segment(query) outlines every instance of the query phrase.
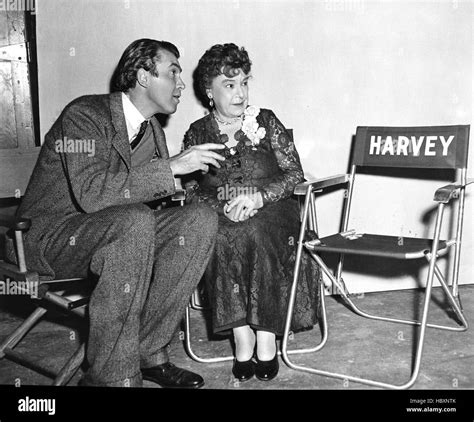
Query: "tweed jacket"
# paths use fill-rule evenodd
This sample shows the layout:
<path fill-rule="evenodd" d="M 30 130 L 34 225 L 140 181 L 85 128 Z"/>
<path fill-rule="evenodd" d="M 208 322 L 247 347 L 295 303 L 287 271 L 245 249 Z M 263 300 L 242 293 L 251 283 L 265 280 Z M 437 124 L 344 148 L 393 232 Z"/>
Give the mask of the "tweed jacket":
<path fill-rule="evenodd" d="M 32 224 L 25 236 L 25 247 L 27 254 L 27 264 L 30 268 L 51 277 L 54 273 L 43 257 L 50 235 L 67 220 L 81 213 L 92 213 L 111 206 L 148 202 L 175 194 L 174 178 L 167 159 L 169 155 L 164 137 L 155 142 L 162 157 L 132 169 L 130 148 L 122 102 L 121 92 L 111 94 L 83 96 L 72 101 L 65 108 L 46 136 L 22 202 L 16 215 L 31 218 Z M 94 145 L 94 149 L 81 152 L 73 148 L 80 146 L 82 141 L 84 145 Z M 151 118 L 152 127 L 163 133 L 156 118 Z M 7 249 L 7 256 L 14 259 L 11 243 Z M 66 145 L 72 145 L 72 148 L 62 148 Z"/>

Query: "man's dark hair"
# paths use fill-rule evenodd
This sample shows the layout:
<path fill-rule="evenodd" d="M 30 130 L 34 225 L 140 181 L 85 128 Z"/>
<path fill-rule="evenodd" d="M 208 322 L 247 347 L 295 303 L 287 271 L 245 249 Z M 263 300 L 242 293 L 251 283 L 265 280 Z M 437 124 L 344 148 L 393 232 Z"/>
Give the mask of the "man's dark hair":
<path fill-rule="evenodd" d="M 165 50 L 173 54 L 178 58 L 180 57 L 179 51 L 175 45 L 166 41 L 159 41 L 151 39 L 140 39 L 131 43 L 125 50 L 114 73 L 112 84 L 113 90 L 125 92 L 135 87 L 137 80 L 137 72 L 141 67 L 155 76 L 158 76 L 155 64 L 161 60 L 160 50 Z"/>
<path fill-rule="evenodd" d="M 244 73 L 248 74 L 251 69 L 251 62 L 248 54 L 244 47 L 240 48 L 231 42 L 226 44 L 218 44 L 213 46 L 204 53 L 199 62 L 195 72 L 197 94 L 200 99 L 206 101 L 206 89 L 210 87 L 214 78 L 222 74 L 232 78 L 238 73 L 237 69 L 241 69 Z"/>

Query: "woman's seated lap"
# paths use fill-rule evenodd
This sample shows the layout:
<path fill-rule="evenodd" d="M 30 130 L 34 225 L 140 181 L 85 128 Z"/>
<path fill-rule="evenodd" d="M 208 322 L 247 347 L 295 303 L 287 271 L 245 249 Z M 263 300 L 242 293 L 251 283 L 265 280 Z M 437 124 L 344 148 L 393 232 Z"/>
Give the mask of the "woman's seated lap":
<path fill-rule="evenodd" d="M 233 44 L 212 46 L 200 59 L 196 73 L 200 96 L 208 100 L 210 113 L 192 124 L 185 134 L 184 148 L 206 143 L 225 144 L 224 154 L 226 158 L 219 168 L 211 166 L 207 174 L 194 174 L 192 178 L 185 181 L 189 202 L 204 202 L 215 209 L 219 216 L 219 228 L 214 252 L 205 274 L 206 284 L 213 312 L 213 330 L 219 333 L 233 332 L 236 347 L 233 371 L 238 380 L 246 380 L 255 374 L 261 380 L 273 379 L 278 371 L 275 337 L 283 332 L 290 289 L 292 283 L 296 241 L 299 229 L 299 216 L 297 204 L 292 195 L 295 185 L 303 180 L 303 172 L 293 140 L 283 125 L 271 110 L 248 105 L 248 99 L 251 64 L 247 52 Z M 320 277 L 319 268 L 306 257 L 298 287 L 292 330 L 310 327 L 317 322 L 318 285 Z M 256 365 L 254 358 L 256 348 Z"/>

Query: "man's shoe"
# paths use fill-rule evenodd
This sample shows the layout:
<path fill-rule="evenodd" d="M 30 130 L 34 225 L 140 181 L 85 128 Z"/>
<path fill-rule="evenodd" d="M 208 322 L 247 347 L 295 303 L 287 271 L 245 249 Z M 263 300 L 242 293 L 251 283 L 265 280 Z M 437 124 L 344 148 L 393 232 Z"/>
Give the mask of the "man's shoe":
<path fill-rule="evenodd" d="M 235 357 L 233 362 L 232 372 L 236 379 L 242 382 L 250 379 L 254 376 L 255 372 L 255 363 L 253 359 L 246 361 L 239 362 Z"/>
<path fill-rule="evenodd" d="M 268 361 L 260 361 L 257 357 L 257 362 L 255 370 L 255 374 L 258 379 L 262 381 L 269 381 L 276 377 L 279 371 L 278 354 L 275 354 L 275 356 L 272 360 Z"/>
<path fill-rule="evenodd" d="M 204 384 L 204 380 L 200 375 L 184 369 L 176 367 L 173 363 L 168 362 L 163 364 L 148 368 L 141 369 L 143 379 L 156 383 L 163 387 L 170 388 L 201 388 Z"/>

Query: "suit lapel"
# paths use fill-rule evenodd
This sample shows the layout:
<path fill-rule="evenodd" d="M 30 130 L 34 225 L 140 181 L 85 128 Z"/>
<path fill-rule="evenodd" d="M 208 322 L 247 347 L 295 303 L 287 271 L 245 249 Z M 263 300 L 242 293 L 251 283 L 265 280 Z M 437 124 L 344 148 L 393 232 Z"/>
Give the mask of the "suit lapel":
<path fill-rule="evenodd" d="M 131 166 L 131 156 L 127 130 L 122 101 L 122 92 L 115 92 L 110 95 L 110 105 L 112 121 L 115 131 L 115 132 L 112 138 L 112 144 L 122 158 L 128 169 L 130 170 Z M 158 120 L 153 116 L 150 121 L 153 131 L 155 144 L 160 157 L 165 159 L 169 158 L 169 153 L 164 132 Z"/>
<path fill-rule="evenodd" d="M 165 159 L 169 158 L 169 153 L 164 132 L 158 120 L 153 116 L 150 120 L 154 135 L 154 139 L 157 150 L 161 158 Z"/>
<path fill-rule="evenodd" d="M 110 104 L 112 123 L 115 129 L 115 133 L 112 138 L 112 144 L 122 158 L 128 169 L 130 170 L 131 166 L 131 160 L 130 147 L 122 102 L 122 92 L 115 92 L 110 95 Z"/>

